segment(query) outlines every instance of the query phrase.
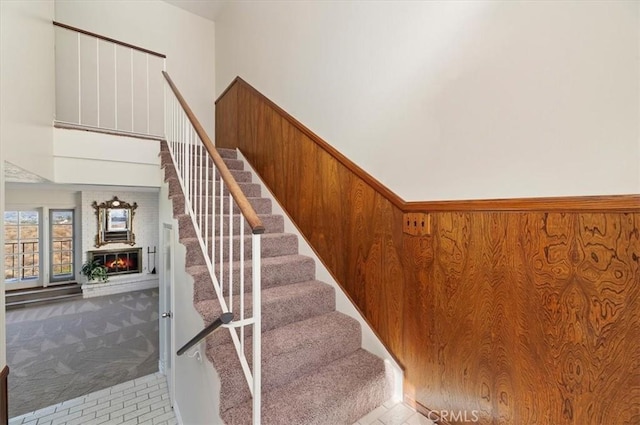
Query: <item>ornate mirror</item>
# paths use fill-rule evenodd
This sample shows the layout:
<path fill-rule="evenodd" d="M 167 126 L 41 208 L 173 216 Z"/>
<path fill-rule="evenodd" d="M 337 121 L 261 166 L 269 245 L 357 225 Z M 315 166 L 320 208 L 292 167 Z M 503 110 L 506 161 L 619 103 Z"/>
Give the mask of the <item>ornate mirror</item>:
<path fill-rule="evenodd" d="M 122 243 L 131 245 L 135 245 L 135 236 L 133 232 L 133 217 L 137 207 L 137 203 L 130 204 L 120 200 L 115 195 L 112 200 L 99 204 L 95 200 L 92 205 L 96 212 L 98 226 L 98 230 L 95 241 L 95 247 L 99 247 L 111 243 Z"/>

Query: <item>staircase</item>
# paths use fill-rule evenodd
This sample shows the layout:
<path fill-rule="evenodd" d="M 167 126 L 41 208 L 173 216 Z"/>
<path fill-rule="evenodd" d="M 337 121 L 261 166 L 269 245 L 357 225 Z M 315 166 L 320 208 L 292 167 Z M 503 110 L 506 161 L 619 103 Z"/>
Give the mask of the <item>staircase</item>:
<path fill-rule="evenodd" d="M 244 170 L 244 163 L 237 159 L 235 150 L 217 149 L 224 161 L 262 221 L 266 230 L 262 237 L 261 289 L 262 301 L 262 423 L 268 425 L 328 425 L 351 424 L 390 398 L 392 393 L 391 379 L 387 374 L 383 360 L 361 348 L 361 328 L 356 320 L 335 310 L 335 295 L 333 287 L 315 279 L 315 264 L 313 259 L 298 254 L 297 235 L 285 233 L 283 216 L 272 214 L 271 201 L 261 197 L 261 186 L 251 181 L 251 173 Z M 186 248 L 186 270 L 194 279 L 194 306 L 207 325 L 222 313 L 191 218 L 184 213 L 184 197 L 167 145 L 162 142 L 161 161 L 173 206 L 173 213 L 179 224 L 179 240 Z M 220 415 L 227 425 L 252 424 L 251 395 L 228 331 L 224 328 L 211 335 L 207 341 L 207 356 L 221 378 Z M 245 226 L 245 235 L 233 237 L 233 263 L 233 276 L 238 277 L 240 237 L 244 238 L 244 257 L 251 258 L 250 226 Z M 245 334 L 245 342 L 251 351 L 250 329 Z M 245 312 L 251 312 L 251 298 L 245 300 Z M 223 213 L 228 221 L 229 206 L 225 203 Z M 238 319 L 239 303 L 234 302 L 234 314 Z M 222 255 L 228 261 L 229 249 L 225 248 Z M 248 267 L 245 273 L 249 280 L 251 271 Z M 227 236 L 223 247 L 229 247 Z M 235 292 L 239 286 L 234 284 Z"/>

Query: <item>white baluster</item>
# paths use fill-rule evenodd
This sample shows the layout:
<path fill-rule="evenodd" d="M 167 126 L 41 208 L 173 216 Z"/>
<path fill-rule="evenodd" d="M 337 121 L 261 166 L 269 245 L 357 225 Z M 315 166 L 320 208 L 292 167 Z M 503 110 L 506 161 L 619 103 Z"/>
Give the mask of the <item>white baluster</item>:
<path fill-rule="evenodd" d="M 100 127 L 100 74 L 99 69 L 100 71 L 99 58 L 100 60 L 99 53 L 99 40 L 100 39 L 96 38 L 96 72 L 97 80 L 96 78 L 97 94 L 97 126 Z"/>
<path fill-rule="evenodd" d="M 219 280 L 222 295 L 224 295 L 224 279 L 223 256 L 223 250 L 224 248 L 223 243 L 224 231 L 223 208 L 223 201 L 224 199 L 223 194 L 224 186 L 224 182 L 220 174 L 219 192 L 220 196 L 219 207 L 219 213 L 218 211 L 220 217 L 219 221 L 220 227 L 220 242 L 219 265 L 220 273 Z"/>
<path fill-rule="evenodd" d="M 209 254 L 209 220 L 208 216 L 209 208 L 209 202 L 208 198 L 209 194 L 209 155 L 207 155 L 205 163 L 205 179 L 204 210 L 204 219 L 205 225 L 204 234 L 205 250 L 207 257 Z"/>
<path fill-rule="evenodd" d="M 117 97 L 118 91 L 118 83 L 117 60 L 117 45 L 113 42 L 114 52 L 114 86 L 115 90 L 114 99 L 115 123 L 115 129 L 118 130 L 118 95 Z M 166 82 L 165 84 L 165 93 L 166 91 Z"/>
<path fill-rule="evenodd" d="M 261 273 L 260 254 L 261 242 L 260 235 L 252 234 L 252 309 L 253 307 L 252 315 L 254 319 L 253 328 L 253 425 L 260 425 L 261 419 L 261 287 Z"/>
<path fill-rule="evenodd" d="M 133 62 L 133 49 L 130 48 L 130 72 L 131 82 L 130 86 L 131 94 L 131 132 L 135 131 L 134 130 L 134 76 L 133 67 L 134 69 Z"/>
<path fill-rule="evenodd" d="M 244 278 L 245 276 L 244 269 L 244 217 L 241 213 L 240 216 L 240 222 L 239 231 L 240 239 L 239 243 L 240 265 L 239 286 L 240 307 L 240 322 L 244 322 L 244 310 L 245 308 L 244 303 L 245 299 L 244 284 Z M 244 355 L 245 351 L 245 327 L 244 325 L 240 327 L 240 336 L 241 350 Z"/>
<path fill-rule="evenodd" d="M 229 308 L 233 311 L 233 220 L 234 216 L 233 211 L 233 197 L 230 191 L 229 195 Z"/>
<path fill-rule="evenodd" d="M 77 45 L 78 67 L 78 125 L 82 124 L 82 99 L 81 92 L 82 94 L 81 71 L 81 44 L 80 33 L 77 33 Z"/>

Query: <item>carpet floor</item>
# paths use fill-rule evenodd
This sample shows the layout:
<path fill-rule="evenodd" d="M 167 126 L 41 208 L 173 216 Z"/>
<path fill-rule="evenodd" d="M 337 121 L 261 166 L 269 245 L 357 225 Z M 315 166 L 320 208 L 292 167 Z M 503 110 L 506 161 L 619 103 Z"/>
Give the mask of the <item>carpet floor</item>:
<path fill-rule="evenodd" d="M 158 289 L 146 290 L 64 302 L 15 310 L 6 312 L 7 361 L 10 371 L 8 384 L 9 402 L 9 416 L 13 417 L 156 372 L 159 358 Z"/>

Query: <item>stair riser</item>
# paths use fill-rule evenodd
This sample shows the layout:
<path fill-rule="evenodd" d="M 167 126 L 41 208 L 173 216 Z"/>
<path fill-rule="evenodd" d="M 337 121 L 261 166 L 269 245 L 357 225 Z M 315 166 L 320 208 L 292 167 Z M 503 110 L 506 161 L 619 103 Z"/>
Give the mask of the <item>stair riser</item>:
<path fill-rule="evenodd" d="M 360 348 L 361 334 L 359 324 L 353 319 L 332 314 L 328 314 L 326 321 L 320 327 L 304 328 L 301 334 L 300 343 L 291 344 L 274 335 L 275 341 L 270 338 L 270 334 L 263 335 L 262 354 L 262 387 L 264 392 L 277 387 L 354 352 Z M 221 412 L 247 402 L 251 398 L 248 386 L 241 369 L 229 367 L 229 363 L 238 362 L 237 358 L 227 358 L 235 354 L 235 350 L 231 344 L 215 346 L 206 352 L 220 373 L 221 381 Z M 245 342 L 248 363 L 251 364 L 252 340 L 248 337 Z M 304 332 L 314 332 L 313 338 L 304 338 Z M 279 329 L 271 331 L 279 335 L 287 335 Z M 301 323 L 311 322 L 318 318 L 314 318 Z"/>
<path fill-rule="evenodd" d="M 387 374 L 382 360 L 363 350 L 359 350 L 322 369 L 305 376 L 294 382 L 288 383 L 278 388 L 262 392 L 262 425 L 296 424 L 319 425 L 352 424 L 382 404 L 392 396 L 391 377 Z M 235 408 L 220 413 L 225 425 L 245 425 L 251 423 L 252 412 L 251 399 Z M 309 388 L 316 389 L 309 393 Z M 392 421 L 387 423 L 400 423 Z"/>
<path fill-rule="evenodd" d="M 260 217 L 265 229 L 265 233 L 282 233 L 284 230 L 283 216 L 267 215 Z M 178 220 L 180 228 L 180 239 L 197 237 L 190 217 L 182 214 L 176 217 Z M 234 235 L 239 234 L 240 215 L 234 215 L 233 224 Z M 229 234 L 229 228 L 228 224 L 229 220 L 227 215 L 223 215 L 223 223 L 225 234 Z M 219 219 L 215 221 L 215 226 L 216 235 L 220 235 L 220 224 Z M 245 220 L 244 234 L 251 234 L 251 228 Z M 209 227 L 209 239 L 213 236 L 211 227 Z M 211 223 L 211 215 L 206 218 Z"/>
<path fill-rule="evenodd" d="M 244 170 L 244 162 L 238 159 L 224 158 L 223 157 L 223 161 L 229 170 Z M 212 160 L 205 157 L 201 160 L 200 157 L 194 157 L 193 162 L 196 167 L 209 168 L 211 174 L 211 169 L 213 169 L 214 165 Z M 161 152 L 161 158 L 167 161 L 172 161 L 170 153 L 168 152 Z"/>
<path fill-rule="evenodd" d="M 279 285 L 284 285 L 312 280 L 315 278 L 315 263 L 310 258 L 305 260 L 288 263 L 268 264 L 263 260 L 261 266 L 261 287 L 264 289 Z M 252 266 L 250 261 L 245 261 L 244 274 L 245 292 L 250 292 L 252 288 Z M 238 263 L 234 263 L 232 280 L 233 286 L 233 293 L 238 294 L 240 290 L 240 276 Z M 210 277 L 207 271 L 201 270 L 192 274 L 195 282 L 210 282 Z M 201 292 L 194 290 L 194 300 L 199 301 L 203 301 L 209 299 L 213 299 L 213 293 L 208 290 Z M 229 281 L 228 264 L 227 262 L 222 278 L 226 292 L 228 292 Z M 216 270 L 216 276 L 220 282 L 220 275 L 219 270 Z M 192 273 L 187 269 L 190 274 Z"/>
<path fill-rule="evenodd" d="M 223 162 L 229 170 L 236 171 L 240 171 L 244 170 L 244 161 L 236 159 L 231 159 L 223 158 Z M 212 160 L 207 161 L 205 157 L 201 163 L 199 156 L 193 163 L 195 168 L 202 168 L 202 173 L 206 172 L 206 168 L 209 168 L 209 174 L 211 174 L 212 170 L 215 166 Z"/>
<path fill-rule="evenodd" d="M 217 148 L 218 154 L 224 159 L 237 159 L 237 153 L 235 149 Z M 192 145 L 191 150 L 192 156 L 206 151 L 204 147 L 200 146 Z M 169 148 L 167 142 L 161 142 L 161 153 L 169 152 Z M 181 146 L 179 143 L 177 146 Z"/>
<path fill-rule="evenodd" d="M 329 285 L 318 282 L 310 282 L 298 284 L 287 285 L 287 287 L 304 288 L 310 288 L 304 291 L 290 291 L 294 294 L 287 294 L 272 298 L 268 298 L 263 294 L 262 307 L 262 333 L 273 329 L 334 311 L 335 307 L 335 292 Z M 222 311 L 217 300 L 196 303 L 196 307 L 206 323 L 210 323 L 221 315 Z M 232 343 L 229 331 L 224 330 L 214 333 L 207 339 L 208 347 L 211 348 L 216 345 Z M 252 309 L 252 294 L 245 294 L 245 317 L 251 317 Z M 239 297 L 234 298 L 234 320 L 239 320 Z M 245 328 L 246 337 L 251 337 L 253 328 L 250 326 Z"/>
<path fill-rule="evenodd" d="M 244 182 L 237 182 L 240 188 L 247 198 L 257 198 L 261 197 L 261 189 L 259 184 Z M 173 176 L 165 179 L 169 186 L 169 195 L 172 199 L 179 196 L 183 196 L 181 187 L 177 177 Z M 228 188 L 225 186 L 223 189 L 223 196 L 227 196 L 229 193 Z M 220 192 L 219 185 L 215 185 L 215 195 L 218 196 Z"/>
<path fill-rule="evenodd" d="M 261 258 L 265 258 L 297 254 L 298 250 L 298 243 L 296 235 L 283 235 L 277 238 L 262 237 L 261 242 Z M 187 249 L 186 267 L 204 264 L 204 259 L 199 242 L 195 238 L 182 242 Z M 252 257 L 252 238 L 248 236 L 244 238 L 244 259 L 249 261 Z M 233 261 L 240 261 L 240 237 L 233 237 Z M 223 256 L 223 261 L 228 261 L 229 257 L 229 238 L 223 238 L 222 248 Z M 215 260 L 219 262 L 220 244 L 220 238 L 215 238 Z M 211 238 L 208 238 L 208 255 L 211 256 L 212 251 L 211 246 Z"/>
<path fill-rule="evenodd" d="M 202 215 L 204 218 L 205 210 L 208 209 L 209 215 L 213 209 L 217 215 L 220 210 L 220 197 L 196 197 L 193 201 L 193 208 L 199 211 L 202 210 Z M 272 210 L 271 200 L 266 198 L 247 198 L 257 214 L 271 214 Z M 184 196 L 179 199 L 173 198 L 173 211 L 174 215 L 184 214 Z M 223 214 L 227 214 L 230 208 L 229 203 L 229 196 L 221 198 L 223 199 L 222 205 Z M 234 214 L 240 214 L 240 207 L 234 202 L 233 207 Z M 212 204 L 212 198 L 214 199 Z"/>
<path fill-rule="evenodd" d="M 82 290 L 79 284 L 73 287 L 55 288 L 56 287 L 20 292 L 6 292 L 5 297 L 6 303 L 39 300 L 46 300 L 52 297 L 71 295 L 82 295 Z"/>
<path fill-rule="evenodd" d="M 220 182 L 220 174 L 215 172 L 215 175 L 211 172 L 207 175 L 205 171 L 201 171 L 203 172 L 193 170 L 190 179 L 192 181 L 197 183 L 193 184 L 196 188 L 199 181 L 205 182 L 209 181 L 210 186 L 212 181 Z M 247 171 L 239 170 L 230 170 L 231 174 L 238 183 L 242 182 L 247 183 L 252 181 L 252 177 L 251 172 Z M 204 182 L 202 189 L 204 192 Z"/>

